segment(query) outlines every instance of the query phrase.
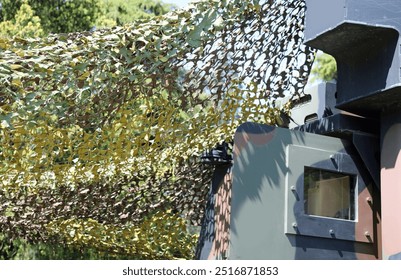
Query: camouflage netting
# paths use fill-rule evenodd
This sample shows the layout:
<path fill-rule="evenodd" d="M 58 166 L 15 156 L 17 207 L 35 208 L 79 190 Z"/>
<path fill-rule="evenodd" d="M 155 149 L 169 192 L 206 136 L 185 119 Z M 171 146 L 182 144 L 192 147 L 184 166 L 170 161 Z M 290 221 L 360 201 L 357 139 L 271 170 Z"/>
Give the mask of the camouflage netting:
<path fill-rule="evenodd" d="M 314 53 L 302 44 L 305 3 L 300 0 L 254 1 L 234 0 L 230 1 L 208 0 L 148 21 L 139 21 L 127 26 L 86 33 L 52 35 L 44 39 L 0 39 L 0 231 L 12 237 L 23 237 L 32 241 L 63 240 L 72 244 L 93 246 L 108 252 L 135 255 L 142 251 L 145 258 L 191 257 L 192 247 L 178 249 L 167 246 L 189 237 L 182 233 L 186 220 L 199 224 L 203 214 L 211 173 L 210 169 L 202 167 L 198 160 L 201 152 L 225 140 L 231 141 L 236 127 L 247 120 L 275 124 L 281 110 L 289 110 L 290 104 L 277 101 L 286 96 L 292 98 L 302 95 L 313 59 Z"/>

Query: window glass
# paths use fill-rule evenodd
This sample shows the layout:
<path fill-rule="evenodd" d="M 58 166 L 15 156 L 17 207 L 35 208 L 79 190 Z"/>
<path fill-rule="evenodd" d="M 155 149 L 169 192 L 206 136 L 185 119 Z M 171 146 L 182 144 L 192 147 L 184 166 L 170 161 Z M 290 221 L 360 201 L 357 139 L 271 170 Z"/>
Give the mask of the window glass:
<path fill-rule="evenodd" d="M 349 220 L 355 220 L 355 201 L 354 197 L 355 187 L 355 180 L 354 176 L 346 174 L 330 171 L 313 168 L 309 167 L 305 167 L 304 174 L 304 208 L 306 214 L 311 215 L 335 218 Z"/>

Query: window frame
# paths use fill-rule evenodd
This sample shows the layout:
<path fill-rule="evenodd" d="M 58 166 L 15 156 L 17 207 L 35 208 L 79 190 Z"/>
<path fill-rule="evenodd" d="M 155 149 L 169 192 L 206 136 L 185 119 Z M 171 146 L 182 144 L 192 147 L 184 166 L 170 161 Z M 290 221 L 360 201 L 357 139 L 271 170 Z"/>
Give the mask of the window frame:
<path fill-rule="evenodd" d="M 359 171 L 357 164 L 358 160 L 355 156 L 351 155 L 344 150 L 340 151 L 331 151 L 328 146 L 328 150 L 322 150 L 308 147 L 293 145 L 286 146 L 286 164 L 287 168 L 286 179 L 286 186 L 285 233 L 290 234 L 328 238 L 372 243 L 374 239 L 374 233 L 369 231 L 369 237 L 364 233 L 373 227 L 373 213 L 359 213 L 360 209 L 359 205 L 360 201 L 359 196 L 367 187 L 363 178 Z M 304 207 L 304 175 L 305 167 L 324 170 L 337 173 L 346 174 L 355 178 L 354 183 L 354 220 L 349 220 L 306 214 Z"/>

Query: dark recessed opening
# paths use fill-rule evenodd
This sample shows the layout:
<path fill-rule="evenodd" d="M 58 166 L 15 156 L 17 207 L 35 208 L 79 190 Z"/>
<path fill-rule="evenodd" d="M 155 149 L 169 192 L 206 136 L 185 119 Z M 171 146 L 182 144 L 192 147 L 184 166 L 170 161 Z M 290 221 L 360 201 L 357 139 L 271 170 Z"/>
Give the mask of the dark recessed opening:
<path fill-rule="evenodd" d="M 312 113 L 314 114 L 307 115 L 304 120 L 304 123 L 312 122 L 313 121 L 318 120 L 318 115 L 316 113 Z"/>

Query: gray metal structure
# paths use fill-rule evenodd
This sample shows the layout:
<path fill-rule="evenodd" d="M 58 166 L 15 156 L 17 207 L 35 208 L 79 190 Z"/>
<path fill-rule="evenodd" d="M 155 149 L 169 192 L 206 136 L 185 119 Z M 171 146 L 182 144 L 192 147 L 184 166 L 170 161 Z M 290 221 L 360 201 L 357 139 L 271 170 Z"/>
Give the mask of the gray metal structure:
<path fill-rule="evenodd" d="M 384 108 L 393 109 L 398 108 L 401 100 L 401 96 L 399 95 L 401 78 L 400 69 L 400 43 L 401 17 L 401 2 L 393 0 L 306 0 L 307 10 L 306 15 L 305 44 L 321 50 L 334 56 L 336 60 L 338 69 L 337 96 L 337 107 L 350 112 L 368 116 L 379 115 Z"/>
<path fill-rule="evenodd" d="M 324 51 L 334 56 L 337 62 L 338 70 L 337 88 L 324 84 L 311 89 L 310 99 L 301 100 L 292 113 L 296 124 L 291 130 L 253 123 L 245 123 L 238 128 L 234 140 L 233 166 L 225 168 L 230 175 L 230 185 L 227 189 L 227 180 L 218 180 L 214 186 L 217 194 L 220 186 L 225 185 L 226 200 L 215 200 L 214 209 L 230 209 L 223 218 L 229 233 L 219 250 L 215 239 L 211 243 L 210 250 L 203 255 L 209 258 L 248 259 L 401 259 L 401 143 L 401 50 L 400 46 L 401 16 L 401 1 L 389 0 L 378 1 L 368 0 L 306 0 L 305 44 Z M 215 236 L 221 236 L 218 225 L 215 229 Z M 215 215 L 214 225 L 222 224 L 221 217 L 218 223 Z M 324 113 L 326 108 L 330 108 L 330 114 Z"/>
<path fill-rule="evenodd" d="M 292 120 L 289 124 L 289 128 L 291 129 L 295 128 L 300 125 L 335 114 L 341 112 L 335 108 L 336 102 L 335 96 L 337 88 L 335 83 L 320 83 L 312 86 L 305 89 L 305 95 L 302 97 L 293 101 L 294 107 L 291 111 L 291 118 Z"/>
<path fill-rule="evenodd" d="M 238 128 L 235 139 L 237 150 L 234 158 L 231 212 L 229 259 L 373 259 L 377 258 L 377 249 L 375 245 L 376 233 L 374 226 L 374 210 L 368 203 L 374 196 L 371 179 L 360 160 L 351 142 L 341 139 L 257 124 L 247 123 Z M 349 174 L 355 177 L 354 186 L 358 194 L 352 202 L 360 204 L 356 212 L 358 219 L 348 220 L 310 215 L 304 212 L 305 193 L 304 184 L 304 167 L 314 168 Z"/>

